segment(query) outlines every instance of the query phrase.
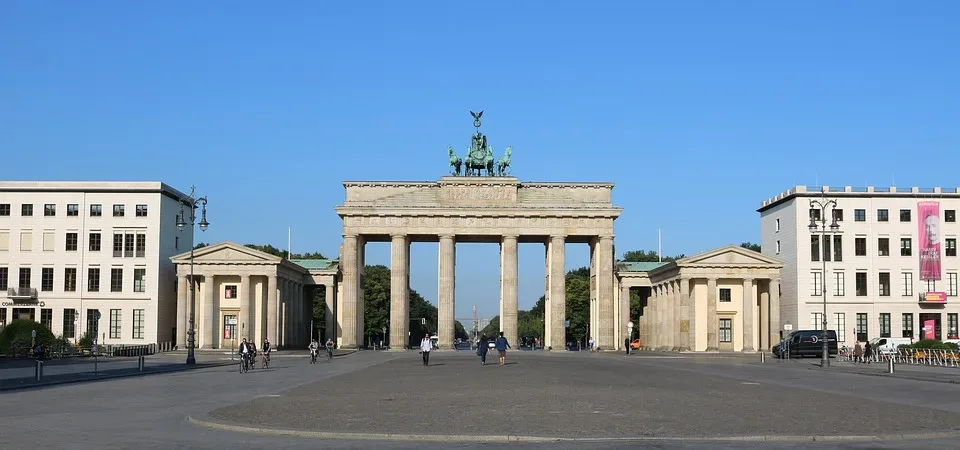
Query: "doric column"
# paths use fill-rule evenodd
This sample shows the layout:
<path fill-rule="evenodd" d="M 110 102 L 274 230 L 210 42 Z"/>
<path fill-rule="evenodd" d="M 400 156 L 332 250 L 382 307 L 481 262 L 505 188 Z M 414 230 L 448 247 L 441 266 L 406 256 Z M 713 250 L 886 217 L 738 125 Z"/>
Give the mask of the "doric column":
<path fill-rule="evenodd" d="M 277 277 L 274 273 L 268 276 L 266 290 L 267 288 L 267 328 L 266 332 L 272 346 L 278 346 L 280 341 L 279 338 L 279 324 L 277 284 Z"/>
<path fill-rule="evenodd" d="M 678 282 L 678 300 L 680 304 L 680 308 L 679 313 L 680 315 L 678 327 L 680 333 L 679 338 L 679 351 L 690 351 L 695 341 L 695 314 L 692 313 L 693 309 L 690 294 L 689 278 L 680 278 Z"/>
<path fill-rule="evenodd" d="M 394 235 L 391 239 L 391 253 L 390 316 L 390 351 L 406 351 L 408 340 L 409 316 L 409 289 L 407 283 L 407 276 L 409 253 L 409 241 L 407 235 Z"/>
<path fill-rule="evenodd" d="M 238 302 L 240 308 L 238 318 L 238 326 L 237 331 L 241 332 L 240 339 L 245 337 L 255 342 L 255 338 L 254 321 L 250 314 L 251 310 L 250 300 L 252 297 L 250 291 L 250 275 L 241 275 L 241 282 L 238 294 Z"/>
<path fill-rule="evenodd" d="M 707 349 L 707 351 L 719 351 L 719 325 L 717 311 L 717 280 L 714 276 L 707 279 Z"/>
<path fill-rule="evenodd" d="M 335 308 L 336 302 L 336 290 L 335 281 L 330 281 L 325 286 L 325 319 L 324 323 L 325 331 L 325 339 L 332 339 L 336 342 Z"/>
<path fill-rule="evenodd" d="M 760 300 L 759 317 L 756 322 L 759 324 L 759 341 L 757 344 L 757 349 L 763 351 L 769 351 L 773 349 L 769 339 L 770 335 L 769 322 L 769 304 L 770 302 L 769 291 L 763 288 L 765 285 L 758 280 L 756 285 Z"/>
<path fill-rule="evenodd" d="M 455 253 L 456 247 L 454 235 L 440 235 L 439 239 L 438 258 L 438 346 L 443 349 L 452 349 L 455 336 L 455 270 L 456 258 Z"/>
<path fill-rule="evenodd" d="M 651 299 L 649 307 L 650 313 L 650 332 L 651 332 L 649 345 L 651 350 L 657 350 L 659 346 L 660 323 L 659 319 L 660 299 L 660 292 L 659 285 L 653 285 L 651 288 Z"/>
<path fill-rule="evenodd" d="M 358 347 L 357 315 L 358 311 L 359 292 L 358 285 L 359 281 L 358 262 L 358 235 L 343 235 L 342 268 L 342 317 L 340 341 L 339 348 L 354 349 Z"/>
<path fill-rule="evenodd" d="M 519 345 L 517 341 L 518 289 L 518 236 L 502 236 L 501 245 L 501 293 L 500 306 L 501 312 L 500 329 L 510 344 L 515 347 Z"/>
<path fill-rule="evenodd" d="M 294 281 L 293 290 L 294 288 L 295 318 L 293 323 L 294 327 L 294 332 L 295 342 L 298 347 L 304 347 L 308 343 L 306 330 L 309 322 L 305 313 L 305 302 L 303 286 L 299 281 Z"/>
<path fill-rule="evenodd" d="M 188 288 L 190 282 L 188 276 L 178 277 L 178 299 L 176 315 L 176 326 L 177 328 L 176 343 L 178 349 L 185 349 L 187 342 L 187 330 L 189 322 L 188 320 L 189 316 L 188 297 L 189 293 Z"/>
<path fill-rule="evenodd" d="M 628 323 L 632 321 L 634 322 L 634 330 L 637 330 L 640 324 L 639 317 L 631 318 L 630 311 L 630 289 L 628 285 L 623 285 L 620 289 L 620 296 L 619 300 L 621 333 L 620 341 L 628 339 L 632 342 L 633 338 L 628 329 Z"/>
<path fill-rule="evenodd" d="M 565 350 L 566 341 L 565 312 L 565 236 L 550 236 L 549 259 L 550 285 L 550 299 L 549 297 L 551 320 L 551 326 L 547 331 L 549 341 L 547 345 L 558 351 Z"/>
<path fill-rule="evenodd" d="M 743 291 L 742 302 L 743 318 L 742 322 L 743 334 L 743 352 L 755 352 L 754 339 L 754 307 L 755 303 L 753 295 L 753 280 L 750 278 L 744 278 L 742 287 Z"/>
<path fill-rule="evenodd" d="M 680 313 L 681 305 L 679 291 L 679 280 L 674 280 L 670 282 L 670 296 L 671 304 L 670 309 L 671 351 L 679 351 L 681 346 L 681 340 Z"/>
<path fill-rule="evenodd" d="M 614 327 L 616 326 L 614 318 L 614 276 L 613 265 L 614 261 L 613 248 L 613 236 L 599 236 L 597 262 L 598 271 L 597 278 L 599 312 L 598 319 L 599 323 L 598 344 L 601 349 L 612 350 L 620 347 L 614 340 Z"/>
<path fill-rule="evenodd" d="M 203 305 L 205 334 L 206 338 L 202 348 L 217 348 L 218 327 L 216 317 L 219 313 L 218 302 L 216 297 L 215 278 L 212 274 L 204 276 L 204 294 Z"/>
<path fill-rule="evenodd" d="M 779 293 L 780 279 L 776 278 L 769 281 L 769 295 L 770 299 L 769 310 L 769 326 L 770 346 L 772 346 L 779 342 L 779 333 L 781 328 L 780 305 L 780 297 Z"/>
<path fill-rule="evenodd" d="M 288 329 L 289 323 L 289 286 L 287 278 L 279 278 L 279 292 L 278 303 L 279 309 L 278 326 L 279 340 L 277 343 L 278 347 L 286 348 L 289 344 L 289 333 Z"/>

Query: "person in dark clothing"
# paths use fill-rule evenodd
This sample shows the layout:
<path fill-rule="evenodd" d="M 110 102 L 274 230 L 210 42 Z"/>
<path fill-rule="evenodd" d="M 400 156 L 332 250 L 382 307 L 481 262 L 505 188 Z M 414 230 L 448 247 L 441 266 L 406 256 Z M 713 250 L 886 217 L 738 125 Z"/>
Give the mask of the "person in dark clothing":
<path fill-rule="evenodd" d="M 629 338 L 625 338 L 624 342 L 626 355 L 629 355 L 630 353 L 630 340 Z"/>
<path fill-rule="evenodd" d="M 507 340 L 504 336 L 504 332 L 500 332 L 498 337 L 495 342 L 495 347 L 498 351 L 499 357 L 499 364 L 504 366 L 506 355 L 506 350 L 511 347 Z"/>
<path fill-rule="evenodd" d="M 479 340 L 477 352 L 477 355 L 480 356 L 482 365 L 485 365 L 486 356 L 489 348 L 489 342 L 488 338 L 484 335 L 482 335 Z"/>
<path fill-rule="evenodd" d="M 867 343 L 864 346 L 864 358 L 868 364 L 872 363 L 871 362 L 872 353 L 873 349 L 869 342 L 865 342 Z"/>

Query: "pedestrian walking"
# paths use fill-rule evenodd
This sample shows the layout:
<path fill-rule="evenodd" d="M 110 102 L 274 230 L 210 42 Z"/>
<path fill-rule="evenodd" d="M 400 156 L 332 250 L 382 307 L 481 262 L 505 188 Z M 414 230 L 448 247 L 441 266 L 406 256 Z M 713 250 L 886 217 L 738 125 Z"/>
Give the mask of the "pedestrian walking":
<path fill-rule="evenodd" d="M 420 351 L 422 355 L 423 365 L 428 367 L 429 363 L 429 355 L 432 348 L 432 344 L 429 333 L 427 333 L 421 342 L 420 347 Z"/>
<path fill-rule="evenodd" d="M 857 341 L 854 348 L 853 353 L 854 361 L 858 363 L 862 362 L 863 353 L 863 349 L 861 346 L 859 341 Z"/>
<path fill-rule="evenodd" d="M 869 342 L 866 342 L 864 346 L 864 359 L 866 360 L 867 364 L 870 364 L 872 355 L 873 349 Z"/>
<path fill-rule="evenodd" d="M 477 355 L 480 356 L 482 365 L 485 365 L 486 356 L 489 348 L 489 339 L 484 335 L 482 335 L 479 341 L 477 351 Z"/>
<path fill-rule="evenodd" d="M 506 350 L 511 347 L 507 340 L 504 336 L 504 332 L 500 332 L 498 337 L 495 342 L 495 348 L 497 349 L 499 356 L 499 365 L 504 365 L 506 356 Z"/>

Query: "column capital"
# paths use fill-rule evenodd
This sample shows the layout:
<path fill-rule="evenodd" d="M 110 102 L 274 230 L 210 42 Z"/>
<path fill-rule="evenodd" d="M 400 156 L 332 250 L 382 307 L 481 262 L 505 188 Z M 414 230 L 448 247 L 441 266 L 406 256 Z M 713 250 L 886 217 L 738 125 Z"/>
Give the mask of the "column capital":
<path fill-rule="evenodd" d="M 601 234 L 603 235 L 598 235 L 598 238 L 601 240 L 613 240 L 615 235 L 611 234 Z"/>
<path fill-rule="evenodd" d="M 404 239 L 408 238 L 408 234 L 404 233 L 392 233 L 391 235 L 391 239 L 394 240 Z"/>
<path fill-rule="evenodd" d="M 565 243 L 567 236 L 563 235 L 551 235 L 549 240 L 553 243 Z"/>
<path fill-rule="evenodd" d="M 456 237 L 456 235 L 451 233 L 443 233 L 445 234 L 440 234 L 438 235 L 439 239 L 443 240 L 450 239 L 455 239 Z"/>
<path fill-rule="evenodd" d="M 501 240 L 508 240 L 506 239 L 514 240 L 518 240 L 518 235 L 516 234 L 504 234 L 501 236 Z"/>
<path fill-rule="evenodd" d="M 349 233 L 351 234 L 342 234 L 342 238 L 346 240 L 346 239 L 350 239 L 355 240 L 359 238 L 359 234 L 353 233 Z"/>
<path fill-rule="evenodd" d="M 751 283 L 755 280 L 755 277 L 751 276 L 742 276 L 741 278 L 744 283 L 748 282 L 752 282 Z"/>

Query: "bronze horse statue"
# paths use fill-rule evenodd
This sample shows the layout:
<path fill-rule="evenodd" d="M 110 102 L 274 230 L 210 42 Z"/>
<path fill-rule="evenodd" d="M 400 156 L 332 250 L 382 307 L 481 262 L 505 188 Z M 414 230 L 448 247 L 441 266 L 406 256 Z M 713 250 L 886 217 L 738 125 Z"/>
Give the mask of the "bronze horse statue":
<path fill-rule="evenodd" d="M 486 136 L 479 133 L 473 136 L 471 148 L 469 148 L 464 163 L 466 176 L 480 176 L 482 170 L 487 170 L 487 176 L 494 176 L 495 161 L 493 155 L 492 148 L 488 146 Z"/>
<path fill-rule="evenodd" d="M 459 176 L 460 174 L 463 161 L 460 157 L 456 155 L 452 146 L 448 147 L 449 157 L 449 164 L 451 168 L 451 175 Z"/>

